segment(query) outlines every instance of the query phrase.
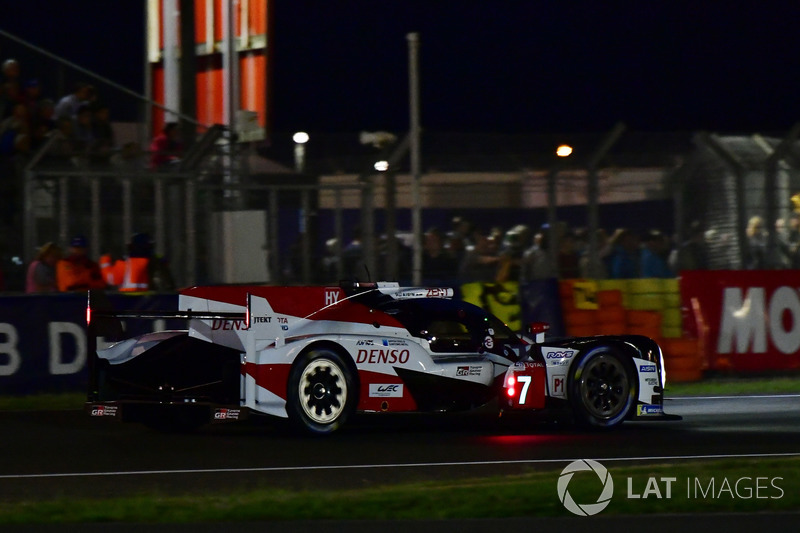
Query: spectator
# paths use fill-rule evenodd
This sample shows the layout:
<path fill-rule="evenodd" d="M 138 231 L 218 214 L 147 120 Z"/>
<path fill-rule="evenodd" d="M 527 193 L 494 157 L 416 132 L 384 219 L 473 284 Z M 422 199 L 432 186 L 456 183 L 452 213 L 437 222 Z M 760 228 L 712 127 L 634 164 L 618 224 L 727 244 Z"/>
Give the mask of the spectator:
<path fill-rule="evenodd" d="M 169 165 L 180 160 L 180 155 L 183 148 L 180 139 L 180 133 L 178 123 L 174 122 L 168 122 L 164 126 L 161 132 L 153 140 L 150 146 L 151 158 L 150 170 L 164 170 Z"/>
<path fill-rule="evenodd" d="M 56 275 L 56 266 L 61 257 L 61 250 L 54 242 L 48 242 L 40 248 L 36 257 L 28 267 L 26 279 L 26 293 L 43 293 L 54 292 L 58 290 Z"/>
<path fill-rule="evenodd" d="M 3 79 L 0 88 L 0 120 L 4 119 L 11 115 L 13 109 L 16 104 L 24 102 L 21 85 L 19 81 L 20 71 L 19 63 L 14 59 L 6 59 L 2 65 L 2 71 Z"/>
<path fill-rule="evenodd" d="M 708 253 L 707 244 L 704 231 L 702 226 L 698 221 L 694 221 L 690 226 L 688 239 L 679 245 L 677 249 L 671 254 L 670 266 L 674 272 L 679 273 L 685 270 L 705 270 L 709 268 Z"/>
<path fill-rule="evenodd" d="M 125 172 L 134 172 L 141 171 L 144 167 L 144 162 L 142 150 L 138 142 L 127 142 L 122 146 L 120 150 L 114 153 L 110 158 L 111 165 L 117 170 Z"/>
<path fill-rule="evenodd" d="M 76 119 L 79 110 L 82 104 L 89 103 L 93 90 L 91 86 L 82 82 L 76 82 L 73 92 L 60 99 L 55 108 L 55 119 L 58 120 L 63 118 Z"/>
<path fill-rule="evenodd" d="M 521 264 L 530 231 L 528 227 L 524 225 L 517 225 L 508 230 L 503 239 L 502 247 L 499 254 L 498 269 L 495 280 L 500 283 L 512 280 L 516 281 L 520 279 Z"/>
<path fill-rule="evenodd" d="M 554 278 L 558 278 L 558 273 L 550 256 L 549 247 L 549 226 L 543 226 L 542 230 L 535 235 L 533 245 L 525 251 L 522 258 L 520 272 L 520 282 L 523 283 L 533 280 Z"/>
<path fill-rule="evenodd" d="M 764 229 L 764 223 L 762 218 L 758 216 L 754 216 L 749 219 L 746 231 L 747 240 L 746 261 L 745 269 L 761 269 L 766 268 L 767 233 Z"/>
<path fill-rule="evenodd" d="M 174 290 L 175 286 L 173 279 L 166 262 L 154 255 L 154 243 L 147 233 L 136 233 L 128 245 L 128 256 L 123 260 L 119 260 L 115 263 L 114 272 L 114 279 L 122 292 L 139 292 L 152 290 L 159 291 L 169 291 Z"/>
<path fill-rule="evenodd" d="M 800 215 L 796 214 L 792 214 L 789 218 L 785 239 L 786 251 L 788 259 L 788 268 L 796 269 L 800 268 Z"/>
<path fill-rule="evenodd" d="M 459 279 L 463 282 L 486 281 L 490 281 L 494 279 L 497 272 L 497 268 L 498 258 L 496 252 L 496 248 L 490 238 L 478 232 L 473 232 L 472 236 L 474 243 L 466 247 L 463 259 L 459 267 Z"/>
<path fill-rule="evenodd" d="M 34 150 L 42 146 L 56 126 L 54 118 L 54 102 L 49 99 L 42 99 L 38 101 L 33 113 L 30 117 L 32 146 Z"/>
<path fill-rule="evenodd" d="M 353 230 L 354 236 L 352 240 L 342 249 L 342 270 L 344 277 L 357 277 L 363 270 L 363 249 L 360 237 L 360 226 L 355 226 Z"/>
<path fill-rule="evenodd" d="M 451 235 L 456 238 L 460 238 L 465 248 L 474 243 L 472 239 L 475 229 L 470 221 L 463 217 L 459 216 L 454 216 L 451 221 Z"/>
<path fill-rule="evenodd" d="M 666 257 L 669 251 L 669 240 L 664 234 L 657 230 L 651 230 L 647 232 L 642 240 L 643 244 L 641 251 L 640 264 L 641 276 L 645 278 L 670 278 L 674 277 L 674 273 L 669 268 Z"/>
<path fill-rule="evenodd" d="M 74 128 L 73 121 L 68 118 L 60 118 L 56 123 L 56 128 L 48 136 L 57 136 L 57 139 L 51 147 L 48 153 L 48 157 L 52 160 L 59 160 L 63 162 L 68 162 L 75 153 L 74 140 Z"/>
<path fill-rule="evenodd" d="M 574 279 L 580 277 L 580 270 L 578 245 L 575 233 L 571 231 L 567 231 L 559 238 L 558 267 L 559 279 Z"/>
<path fill-rule="evenodd" d="M 453 259 L 457 265 L 461 265 L 466 253 L 466 238 L 459 233 L 452 232 L 447 235 L 445 246 L 445 250 Z"/>
<path fill-rule="evenodd" d="M 97 162 L 104 162 L 106 163 L 110 161 L 111 153 L 115 145 L 114 133 L 110 120 L 110 111 L 108 106 L 104 104 L 96 104 L 93 108 L 93 113 L 91 125 L 92 129 L 93 144 L 90 151 L 93 159 Z"/>
<path fill-rule="evenodd" d="M 71 241 L 67 256 L 57 262 L 56 275 L 59 290 L 63 292 L 105 288 L 106 284 L 103 279 L 99 265 L 87 256 L 87 239 L 82 236 L 76 236 Z"/>
<path fill-rule="evenodd" d="M 440 230 L 436 227 L 432 227 L 424 235 L 423 246 L 422 270 L 424 278 L 432 281 L 439 280 L 452 280 L 456 275 L 458 266 L 454 258 L 446 252 Z"/>
<path fill-rule="evenodd" d="M 611 267 L 610 274 L 612 279 L 625 279 L 638 278 L 640 275 L 639 260 L 640 254 L 638 237 L 632 230 L 622 228 L 617 230 L 611 239 L 613 250 L 611 257 Z"/>
<path fill-rule="evenodd" d="M 73 128 L 73 146 L 78 155 L 83 156 L 88 156 L 95 144 L 95 140 L 93 131 L 92 116 L 92 110 L 88 104 L 82 104 L 79 108 L 74 121 Z"/>
<path fill-rule="evenodd" d="M 24 103 L 28 109 L 28 115 L 32 123 L 34 118 L 37 116 L 41 99 L 41 87 L 37 79 L 32 79 L 25 82 L 22 97 L 22 103 Z"/>
<path fill-rule="evenodd" d="M 338 281 L 339 277 L 338 273 L 340 264 L 338 250 L 338 239 L 334 238 L 326 239 L 325 246 L 325 254 L 321 262 L 321 270 L 320 275 L 324 283 L 329 283 Z"/>
<path fill-rule="evenodd" d="M 581 254 L 580 261 L 580 273 L 581 277 L 588 278 L 605 279 L 609 277 L 611 257 L 613 251 L 608 233 L 603 228 L 598 228 L 596 232 L 597 259 L 595 264 L 591 264 L 590 252 L 588 242 L 585 252 Z"/>

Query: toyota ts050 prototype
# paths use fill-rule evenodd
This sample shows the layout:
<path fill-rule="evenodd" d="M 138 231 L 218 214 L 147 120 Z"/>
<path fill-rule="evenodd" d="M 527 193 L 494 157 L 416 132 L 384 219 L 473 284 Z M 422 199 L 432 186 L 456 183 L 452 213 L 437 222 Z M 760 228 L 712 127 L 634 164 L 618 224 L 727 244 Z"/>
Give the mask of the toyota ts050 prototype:
<path fill-rule="evenodd" d="M 518 336 L 496 317 L 469 303 L 453 299 L 452 288 L 401 288 L 397 283 L 344 283 L 337 287 L 292 287 L 236 286 L 196 287 L 181 291 L 177 313 L 137 313 L 138 318 L 188 318 L 188 329 L 150 333 L 99 348 L 91 342 L 125 313 L 101 313 L 91 305 L 87 312 L 90 329 L 90 386 L 87 409 L 93 417 L 110 417 L 165 428 L 188 428 L 210 422 L 235 421 L 255 412 L 288 419 L 297 428 L 316 435 L 333 432 L 357 412 L 387 413 L 461 411 L 496 404 L 498 411 L 542 411 L 565 407 L 579 424 L 608 429 L 631 419 L 675 419 L 663 413 L 664 367 L 659 345 L 649 338 L 635 335 L 556 338 L 545 337 L 545 324 L 531 324 L 527 336 Z"/>

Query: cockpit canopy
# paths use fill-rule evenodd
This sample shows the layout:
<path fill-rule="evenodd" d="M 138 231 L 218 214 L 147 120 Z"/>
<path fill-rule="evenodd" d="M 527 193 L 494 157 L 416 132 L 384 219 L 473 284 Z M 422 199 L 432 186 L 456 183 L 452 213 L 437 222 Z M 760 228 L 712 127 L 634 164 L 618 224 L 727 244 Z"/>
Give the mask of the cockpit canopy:
<path fill-rule="evenodd" d="M 478 307 L 464 301 L 444 299 L 414 299 L 385 302 L 378 306 L 380 310 L 390 315 L 403 325 L 414 336 L 428 340 L 432 351 L 444 353 L 473 353 L 486 351 L 503 355 L 507 355 L 503 347 L 518 347 L 524 344 L 502 321 Z"/>

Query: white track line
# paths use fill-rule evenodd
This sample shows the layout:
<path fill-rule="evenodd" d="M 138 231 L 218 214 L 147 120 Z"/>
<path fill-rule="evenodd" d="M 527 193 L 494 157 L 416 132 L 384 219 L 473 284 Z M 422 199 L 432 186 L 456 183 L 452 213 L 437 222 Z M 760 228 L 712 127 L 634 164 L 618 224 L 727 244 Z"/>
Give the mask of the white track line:
<path fill-rule="evenodd" d="M 777 399 L 800 398 L 800 394 L 770 394 L 768 395 L 735 395 L 713 396 L 689 396 L 667 397 L 666 400 L 712 400 L 745 399 Z"/>
<path fill-rule="evenodd" d="M 426 463 L 369 464 L 355 465 L 336 465 L 239 468 L 158 470 L 138 471 L 97 472 L 57 473 L 45 474 L 14 474 L 0 475 L 0 479 L 30 479 L 63 478 L 98 477 L 194 474 L 275 472 L 310 471 L 343 470 L 442 467 L 491 466 L 566 463 L 586 458 L 575 458 L 543 459 L 496 461 Z M 592 458 L 601 462 L 667 461 L 686 460 L 743 459 L 792 457 L 800 457 L 800 452 L 784 453 L 726 454 L 671 456 Z"/>

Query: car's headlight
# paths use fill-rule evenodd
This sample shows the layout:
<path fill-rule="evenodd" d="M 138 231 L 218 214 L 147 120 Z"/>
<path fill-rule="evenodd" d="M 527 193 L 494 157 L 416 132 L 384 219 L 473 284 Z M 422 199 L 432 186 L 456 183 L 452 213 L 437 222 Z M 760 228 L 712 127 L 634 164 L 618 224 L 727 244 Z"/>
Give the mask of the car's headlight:
<path fill-rule="evenodd" d="M 662 394 L 666 387 L 666 371 L 664 361 L 663 353 L 659 345 L 659 359 L 660 367 L 661 373 L 660 371 L 661 380 Z"/>

